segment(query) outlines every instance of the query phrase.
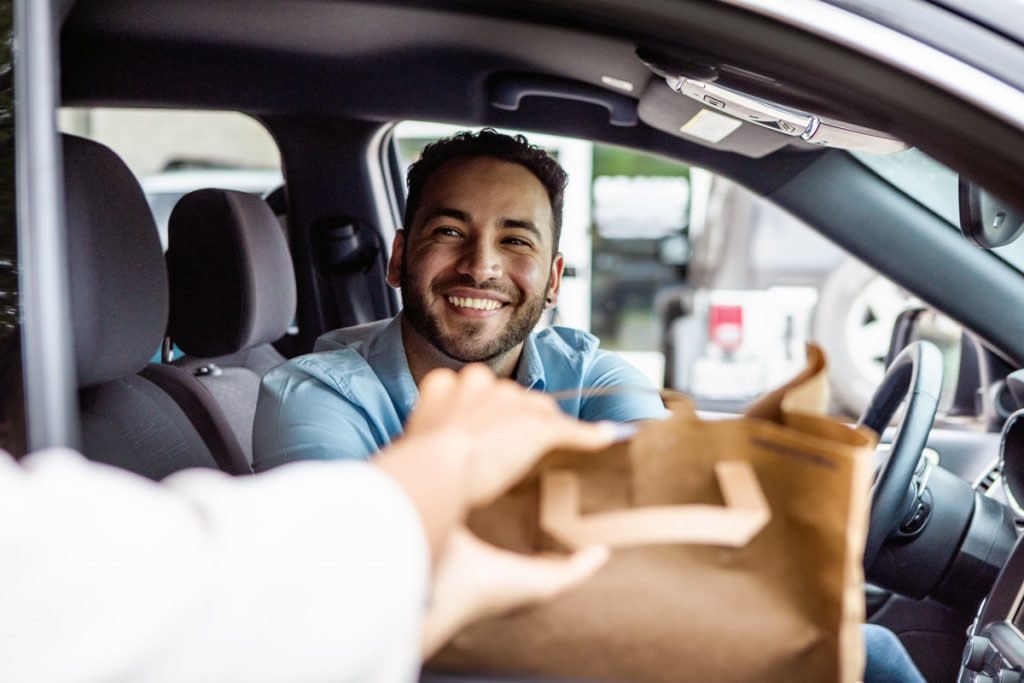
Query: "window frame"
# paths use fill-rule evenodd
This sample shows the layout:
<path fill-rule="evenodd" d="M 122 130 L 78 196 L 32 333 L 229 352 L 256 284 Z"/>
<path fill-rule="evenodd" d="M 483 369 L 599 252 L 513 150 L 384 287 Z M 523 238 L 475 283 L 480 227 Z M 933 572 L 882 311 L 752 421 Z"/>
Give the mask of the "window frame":
<path fill-rule="evenodd" d="M 61 144 L 56 125 L 58 45 L 55 9 L 49 0 L 13 0 L 15 46 L 14 51 L 15 113 L 16 225 L 20 271 L 21 333 L 27 451 L 56 447 L 79 448 L 80 440 L 74 349 L 70 307 Z"/>

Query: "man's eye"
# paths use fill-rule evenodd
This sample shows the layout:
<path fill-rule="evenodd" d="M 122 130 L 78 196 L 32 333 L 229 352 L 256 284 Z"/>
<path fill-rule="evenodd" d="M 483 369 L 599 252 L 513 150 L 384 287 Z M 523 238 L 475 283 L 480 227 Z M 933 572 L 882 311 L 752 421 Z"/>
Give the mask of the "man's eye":
<path fill-rule="evenodd" d="M 452 237 L 456 238 L 461 237 L 461 232 L 454 228 L 445 226 L 441 226 L 434 229 L 433 234 L 440 237 Z"/>
<path fill-rule="evenodd" d="M 504 243 L 511 246 L 521 247 L 525 247 L 529 248 L 533 246 L 532 243 L 527 240 L 521 238 L 513 237 L 509 237 L 504 240 Z"/>

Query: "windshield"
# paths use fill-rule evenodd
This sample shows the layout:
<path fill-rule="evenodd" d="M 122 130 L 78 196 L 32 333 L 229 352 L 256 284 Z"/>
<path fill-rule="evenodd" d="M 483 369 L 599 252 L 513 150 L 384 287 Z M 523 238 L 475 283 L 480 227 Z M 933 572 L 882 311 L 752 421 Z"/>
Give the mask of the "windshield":
<path fill-rule="evenodd" d="M 853 153 L 858 159 L 880 176 L 949 223 L 953 229 L 959 230 L 958 183 L 958 174 L 916 148 L 895 154 L 879 155 Z M 1024 271 L 1024 238 L 1007 246 L 990 250 L 1019 271 Z"/>

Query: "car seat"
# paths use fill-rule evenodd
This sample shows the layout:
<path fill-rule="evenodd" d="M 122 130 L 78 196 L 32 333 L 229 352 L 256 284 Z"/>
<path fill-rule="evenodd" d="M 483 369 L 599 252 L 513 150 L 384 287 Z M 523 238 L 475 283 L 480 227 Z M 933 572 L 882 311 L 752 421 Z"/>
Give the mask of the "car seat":
<path fill-rule="evenodd" d="M 295 276 L 288 247 L 281 225 L 265 201 L 254 195 L 230 190 L 202 189 L 183 196 L 172 211 L 168 225 L 168 249 L 166 257 L 170 282 L 170 319 L 167 336 L 187 355 L 174 361 L 174 365 L 189 372 L 212 393 L 226 416 L 248 462 L 252 463 L 252 428 L 261 377 L 268 370 L 286 359 L 270 344 L 285 335 L 294 318 L 296 301 Z"/>
<path fill-rule="evenodd" d="M 64 165 L 71 312 L 84 455 L 93 460 L 115 465 L 156 480 L 187 467 L 219 468 L 235 473 L 250 471 L 237 441 L 212 396 L 190 374 L 179 368 L 147 364 L 164 335 L 168 314 L 167 276 L 157 229 L 138 181 L 117 154 L 97 142 L 66 134 L 62 136 Z"/>

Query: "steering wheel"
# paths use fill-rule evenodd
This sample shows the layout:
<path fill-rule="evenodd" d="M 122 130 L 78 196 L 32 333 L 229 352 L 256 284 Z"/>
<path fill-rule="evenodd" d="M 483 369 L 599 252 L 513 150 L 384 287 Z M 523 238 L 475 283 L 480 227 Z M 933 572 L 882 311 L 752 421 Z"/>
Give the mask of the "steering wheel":
<path fill-rule="evenodd" d="M 894 437 L 888 457 L 877 472 L 872 489 L 872 503 L 864 559 L 865 571 L 873 564 L 883 544 L 901 524 L 916 502 L 919 492 L 914 482 L 914 475 L 935 417 L 943 380 L 943 356 L 935 345 L 926 341 L 916 341 L 907 346 L 893 361 L 875 392 L 858 424 L 866 426 L 881 435 L 906 396 L 907 405 Z"/>

